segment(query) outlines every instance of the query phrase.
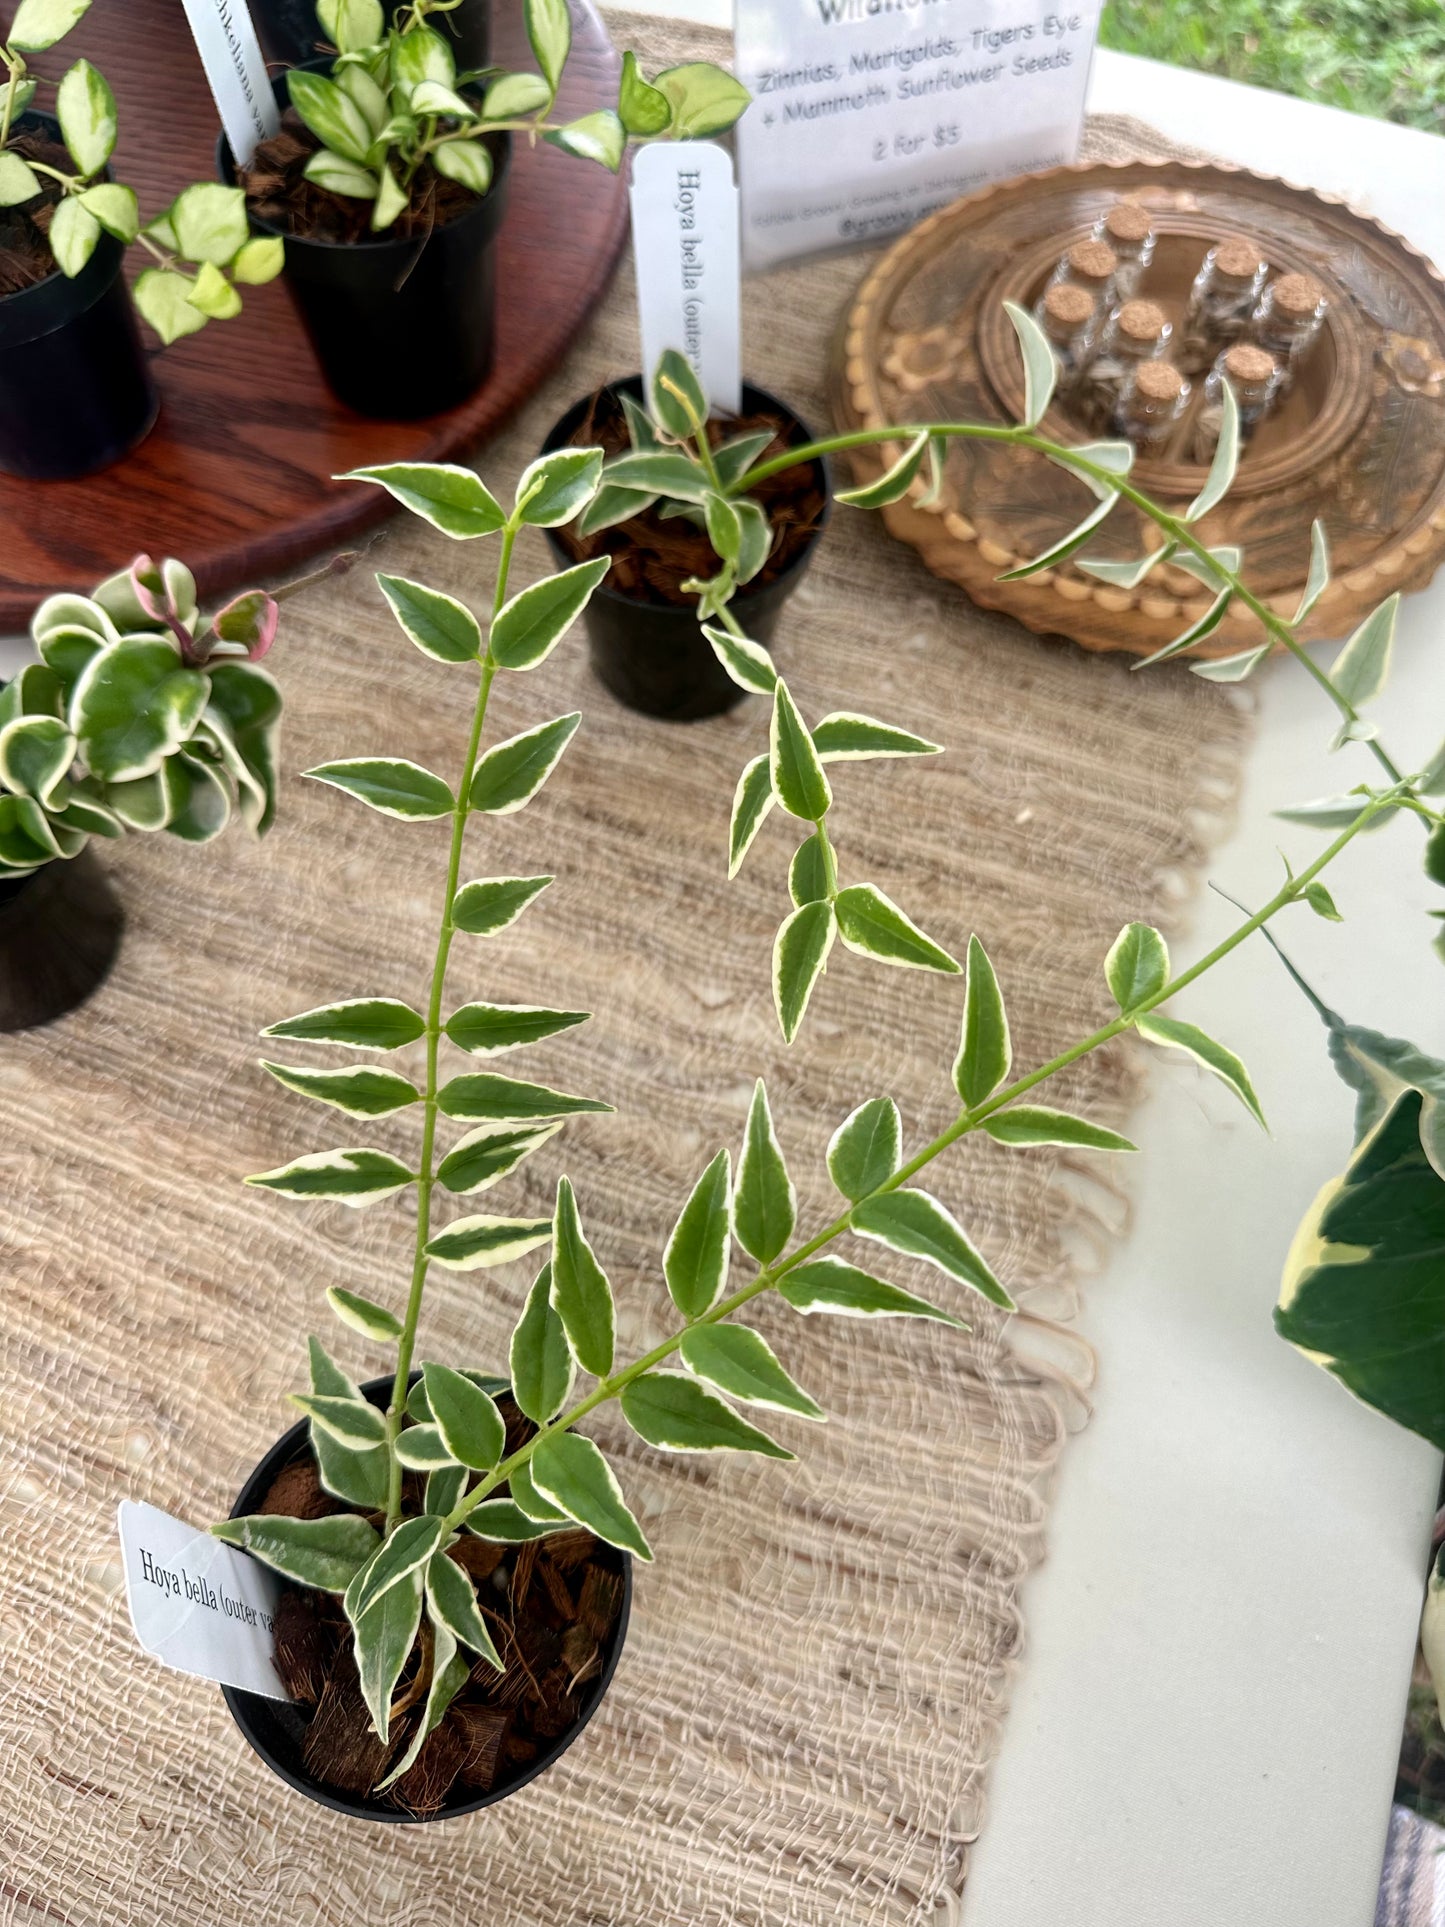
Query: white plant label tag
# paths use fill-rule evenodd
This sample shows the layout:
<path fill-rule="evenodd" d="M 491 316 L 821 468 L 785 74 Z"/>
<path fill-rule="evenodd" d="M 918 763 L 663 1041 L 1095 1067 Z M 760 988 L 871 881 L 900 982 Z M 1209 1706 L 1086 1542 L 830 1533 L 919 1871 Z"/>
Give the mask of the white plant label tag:
<path fill-rule="evenodd" d="M 687 357 L 713 409 L 736 415 L 741 405 L 739 204 L 730 155 L 710 141 L 657 142 L 640 150 L 634 158 L 631 203 L 644 379 L 649 379 L 663 351 L 673 348 Z"/>
<path fill-rule="evenodd" d="M 738 128 L 745 264 L 750 272 L 826 250 L 869 244 L 891 237 L 939 207 L 997 180 L 1071 161 L 1077 152 L 1101 0 L 876 0 L 736 0 L 736 73 L 754 97 Z"/>
<path fill-rule="evenodd" d="M 280 113 L 246 0 L 183 0 L 185 11 L 232 154 L 238 165 L 246 165 L 260 142 L 280 131 Z"/>
<path fill-rule="evenodd" d="M 282 1588 L 279 1577 L 242 1552 L 148 1504 L 121 1501 L 118 1518 L 128 1602 L 135 1634 L 143 1649 L 173 1669 L 273 1699 L 290 1699 L 272 1661 L 273 1614 Z"/>

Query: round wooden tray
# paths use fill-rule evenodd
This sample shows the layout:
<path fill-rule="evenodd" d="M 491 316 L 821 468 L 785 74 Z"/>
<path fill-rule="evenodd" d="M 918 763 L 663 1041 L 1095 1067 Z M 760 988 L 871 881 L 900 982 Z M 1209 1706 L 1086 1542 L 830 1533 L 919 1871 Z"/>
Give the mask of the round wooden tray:
<path fill-rule="evenodd" d="M 508 210 L 500 242 L 497 362 L 489 381 L 467 404 L 444 415 L 406 424 L 371 422 L 349 412 L 327 389 L 282 281 L 244 292 L 245 312 L 157 354 L 154 366 L 163 399 L 159 422 L 148 439 L 126 462 L 80 482 L 33 484 L 0 475 L 0 633 L 22 630 L 42 597 L 60 588 L 86 588 L 142 549 L 187 560 L 208 596 L 277 574 L 385 515 L 391 506 L 383 491 L 332 483 L 332 475 L 366 462 L 448 459 L 492 432 L 558 362 L 613 272 L 628 229 L 625 181 L 543 145 L 514 147 Z M 121 133 L 116 172 L 139 189 L 143 210 L 156 213 L 190 179 L 213 179 L 217 115 L 178 0 L 99 0 L 63 47 L 69 60 L 83 53 L 102 69 L 117 95 Z M 562 115 L 574 117 L 615 98 L 619 61 L 589 0 L 572 0 L 575 45 L 559 100 Z M 494 9 L 495 58 L 509 66 L 530 67 L 520 3 Z"/>
<path fill-rule="evenodd" d="M 1251 585 L 1281 613 L 1292 614 L 1306 578 L 1311 520 L 1324 521 L 1336 576 L 1305 630 L 1312 637 L 1342 636 L 1389 590 L 1424 587 L 1445 553 L 1445 280 L 1402 239 L 1336 200 L 1220 163 L 1140 162 L 1083 164 L 1025 177 L 951 205 L 913 229 L 869 272 L 839 330 L 832 371 L 835 415 L 844 429 L 934 420 L 1015 420 L 1022 405 L 1022 367 L 1002 300 L 1032 304 L 1065 246 L 1086 235 L 1115 198 L 1126 195 L 1151 206 L 1161 240 L 1140 291 L 1160 301 L 1176 323 L 1205 248 L 1233 232 L 1257 238 L 1274 266 L 1311 271 L 1330 291 L 1329 318 L 1283 405 L 1246 448 L 1234 491 L 1202 526 L 1208 541 L 1242 546 Z M 1088 647 L 1151 654 L 1207 609 L 1209 592 L 1182 571 L 1161 566 L 1134 592 L 1103 585 L 1069 564 L 1016 584 L 996 577 L 1045 549 L 1084 517 L 1093 499 L 1084 486 L 1041 458 L 982 443 L 952 443 L 940 500 L 922 508 L 926 477 L 884 515 L 892 532 L 918 548 L 929 568 L 1041 633 L 1062 633 Z M 1202 485 L 1204 470 L 1180 460 L 1137 462 L 1135 481 L 1169 508 L 1182 509 Z M 1151 524 L 1123 503 L 1089 548 L 1090 555 L 1130 558 L 1159 543 Z M 1231 655 L 1258 638 L 1257 620 L 1239 610 L 1198 649 L 1202 655 Z M 1055 405 L 1041 426 L 1052 439 L 1080 442 L 1096 434 Z M 855 466 L 861 478 L 877 475 L 896 452 L 861 451 Z"/>

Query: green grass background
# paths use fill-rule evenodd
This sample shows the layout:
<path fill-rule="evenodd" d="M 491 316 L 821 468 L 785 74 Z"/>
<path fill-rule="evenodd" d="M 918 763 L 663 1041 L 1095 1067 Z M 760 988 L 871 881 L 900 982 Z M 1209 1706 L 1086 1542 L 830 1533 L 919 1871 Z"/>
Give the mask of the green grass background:
<path fill-rule="evenodd" d="M 1445 0 L 1109 0 L 1104 11 L 1101 38 L 1104 45 L 1445 135 Z"/>

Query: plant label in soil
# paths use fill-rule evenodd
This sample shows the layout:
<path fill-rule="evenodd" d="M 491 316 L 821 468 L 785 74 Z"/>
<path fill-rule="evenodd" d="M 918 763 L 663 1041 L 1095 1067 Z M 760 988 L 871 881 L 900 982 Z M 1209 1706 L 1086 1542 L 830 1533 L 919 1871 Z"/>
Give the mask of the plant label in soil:
<path fill-rule="evenodd" d="M 246 0 L 183 0 L 185 11 L 231 151 L 239 165 L 246 165 L 259 142 L 279 132 L 280 114 Z"/>
<path fill-rule="evenodd" d="M 176 1670 L 273 1699 L 290 1698 L 272 1663 L 274 1610 L 281 1591 L 280 1579 L 253 1559 L 151 1505 L 122 1500 L 118 1517 L 128 1601 L 135 1634 L 144 1650 Z"/>
<path fill-rule="evenodd" d="M 754 98 L 737 129 L 743 212 L 743 254 L 750 272 L 827 250 L 870 244 L 901 232 L 936 209 L 991 182 L 1073 161 L 1077 152 L 1101 0 L 910 0 L 737 0 L 735 68 Z"/>
<path fill-rule="evenodd" d="M 683 141 L 643 147 L 634 160 L 631 202 L 643 368 L 652 371 L 664 351 L 674 349 L 687 357 L 713 409 L 735 415 L 741 406 L 739 207 L 731 160 L 723 149 L 709 141 Z"/>

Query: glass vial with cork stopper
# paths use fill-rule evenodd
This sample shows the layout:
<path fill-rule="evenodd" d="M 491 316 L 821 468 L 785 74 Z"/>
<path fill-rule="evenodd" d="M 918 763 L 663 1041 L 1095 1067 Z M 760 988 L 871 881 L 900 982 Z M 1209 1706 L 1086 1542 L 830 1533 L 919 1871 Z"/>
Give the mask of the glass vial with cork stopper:
<path fill-rule="evenodd" d="M 1251 317 L 1250 335 L 1258 344 L 1282 363 L 1286 385 L 1291 378 L 1296 364 L 1320 333 L 1329 305 L 1324 287 L 1316 278 L 1305 273 L 1293 272 L 1278 276 L 1265 286 Z"/>
<path fill-rule="evenodd" d="M 1218 441 L 1223 415 L 1223 385 L 1226 379 L 1233 388 L 1238 406 L 1241 446 L 1247 442 L 1271 410 L 1281 388 L 1282 368 L 1275 358 L 1257 344 L 1240 342 L 1220 353 L 1205 382 L 1201 405 L 1194 423 L 1192 459 L 1204 465 L 1210 461 Z"/>
<path fill-rule="evenodd" d="M 1115 298 L 1125 302 L 1136 293 L 1141 278 L 1153 259 L 1156 241 L 1152 215 L 1147 208 L 1135 201 L 1119 200 L 1103 215 L 1095 226 L 1094 239 L 1103 242 L 1114 251 L 1117 261 L 1114 283 Z"/>
<path fill-rule="evenodd" d="M 1097 333 L 1098 313 L 1093 296 L 1086 290 L 1069 283 L 1055 282 L 1048 287 L 1035 309 L 1035 314 L 1049 339 L 1059 363 L 1061 387 L 1070 387 L 1079 377 L 1088 363 Z"/>
<path fill-rule="evenodd" d="M 1117 403 L 1111 430 L 1129 441 L 1142 456 L 1161 457 L 1166 453 L 1177 425 L 1188 407 L 1192 385 L 1172 362 L 1155 358 L 1138 363 L 1130 371 Z"/>
<path fill-rule="evenodd" d="M 1192 286 L 1181 330 L 1178 364 L 1188 373 L 1194 374 L 1211 365 L 1222 350 L 1241 338 L 1249 327 L 1269 270 L 1257 244 L 1243 236 L 1219 243 L 1206 254 Z"/>
<path fill-rule="evenodd" d="M 1112 424 L 1127 379 L 1136 365 L 1162 356 L 1173 331 L 1162 306 L 1150 300 L 1134 298 L 1115 308 L 1101 331 L 1096 352 L 1091 357 L 1079 393 L 1076 411 L 1094 431 L 1107 431 Z"/>
<path fill-rule="evenodd" d="M 1118 266 L 1118 257 L 1108 243 L 1095 239 L 1086 239 L 1070 246 L 1060 260 L 1051 279 L 1051 286 L 1076 286 L 1090 295 L 1096 311 L 1103 314 L 1110 299 Z"/>

